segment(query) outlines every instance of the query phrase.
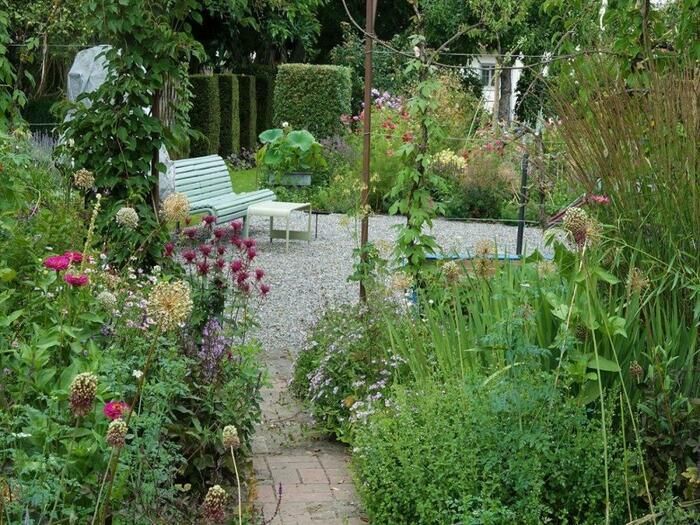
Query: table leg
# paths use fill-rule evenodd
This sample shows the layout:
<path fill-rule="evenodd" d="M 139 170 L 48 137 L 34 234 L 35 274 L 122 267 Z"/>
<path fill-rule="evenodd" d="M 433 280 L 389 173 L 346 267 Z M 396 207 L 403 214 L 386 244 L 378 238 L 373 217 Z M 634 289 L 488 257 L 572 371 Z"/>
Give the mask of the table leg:
<path fill-rule="evenodd" d="M 290 214 L 287 214 L 286 221 L 286 246 L 285 253 L 288 253 L 289 239 L 289 222 Z"/>
<path fill-rule="evenodd" d="M 244 221 L 243 238 L 248 238 L 249 236 L 249 229 L 250 217 L 248 213 Z"/>
<path fill-rule="evenodd" d="M 311 230 L 311 224 L 312 210 L 311 206 L 309 206 L 308 213 L 308 226 L 307 230 L 308 240 L 308 244 L 310 244 L 311 238 L 310 234 Z"/>
<path fill-rule="evenodd" d="M 270 241 L 271 245 L 273 241 L 272 231 L 273 233 L 274 223 L 274 217 L 272 216 L 270 216 L 270 226 L 269 233 L 270 237 Z"/>

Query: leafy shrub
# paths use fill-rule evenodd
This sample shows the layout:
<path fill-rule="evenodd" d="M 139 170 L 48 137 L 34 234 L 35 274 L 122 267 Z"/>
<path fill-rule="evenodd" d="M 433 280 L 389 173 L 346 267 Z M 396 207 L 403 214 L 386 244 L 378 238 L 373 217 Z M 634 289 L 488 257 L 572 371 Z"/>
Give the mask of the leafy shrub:
<path fill-rule="evenodd" d="M 246 75 L 238 75 L 239 93 L 240 135 L 240 143 L 241 147 L 253 150 L 257 148 L 257 115 L 256 92 L 256 80 L 254 76 Z"/>
<path fill-rule="evenodd" d="M 389 343 L 382 322 L 383 315 L 391 315 L 390 310 L 382 306 L 369 311 L 362 307 L 346 305 L 327 310 L 309 335 L 306 345 L 297 358 L 291 389 L 295 395 L 308 401 L 315 421 L 320 430 L 344 440 L 350 440 L 354 423 L 363 420 L 379 406 L 383 406 L 388 389 L 396 375 L 403 366 L 403 359 L 385 353 Z"/>
<path fill-rule="evenodd" d="M 605 520 L 605 473 L 599 419 L 590 419 L 588 411 L 553 388 L 553 378 L 548 375 L 526 376 L 507 374 L 486 386 L 479 380 L 466 385 L 449 383 L 415 391 L 397 389 L 391 405 L 370 417 L 367 425 L 357 427 L 353 463 L 358 487 L 365 507 L 373 523 L 398 525 L 405 524 L 521 524 L 561 523 L 598 524 Z M 624 453 L 619 435 L 608 436 L 611 523 L 626 523 L 625 486 L 622 469 Z"/>
<path fill-rule="evenodd" d="M 286 64 L 279 67 L 275 83 L 274 108 L 274 120 L 278 125 L 283 122 L 288 122 L 294 129 L 307 129 L 320 139 L 339 134 L 342 130 L 341 116 L 351 114 L 351 74 L 348 68 L 336 66 L 300 64 Z"/>
<path fill-rule="evenodd" d="M 217 75 L 219 90 L 219 94 L 221 121 L 220 128 L 220 145 L 219 152 L 221 156 L 225 158 L 240 151 L 240 127 L 238 78 L 231 74 Z"/>
<path fill-rule="evenodd" d="M 219 94 L 219 84 L 216 76 L 199 74 L 190 76 L 193 97 L 192 102 L 192 107 L 189 112 L 191 128 L 204 135 L 192 137 L 190 143 L 190 156 L 195 157 L 218 153 L 220 140 L 221 119 L 222 115 Z"/>

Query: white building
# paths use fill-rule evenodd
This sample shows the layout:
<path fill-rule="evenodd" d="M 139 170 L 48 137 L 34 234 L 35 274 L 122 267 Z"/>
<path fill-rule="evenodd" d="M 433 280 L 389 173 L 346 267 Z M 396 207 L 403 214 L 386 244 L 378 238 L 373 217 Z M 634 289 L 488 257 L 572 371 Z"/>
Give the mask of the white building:
<path fill-rule="evenodd" d="M 484 106 L 492 113 L 495 100 L 495 85 L 496 55 L 486 53 L 472 59 L 470 68 L 481 80 Z M 509 67 L 510 75 L 510 88 L 509 92 L 510 106 L 510 119 L 514 119 L 515 110 L 517 102 L 517 96 L 516 91 L 518 82 L 522 73 L 523 65 L 521 59 L 516 59 L 513 65 Z"/>

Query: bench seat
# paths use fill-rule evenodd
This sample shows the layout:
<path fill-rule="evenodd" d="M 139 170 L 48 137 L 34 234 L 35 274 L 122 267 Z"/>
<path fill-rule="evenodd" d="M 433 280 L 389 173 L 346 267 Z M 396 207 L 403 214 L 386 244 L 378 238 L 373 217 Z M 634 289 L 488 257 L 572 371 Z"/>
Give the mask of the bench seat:
<path fill-rule="evenodd" d="M 189 201 L 191 213 L 209 213 L 217 217 L 217 222 L 226 222 L 240 218 L 246 219 L 248 207 L 253 204 L 275 200 L 276 196 L 271 190 L 266 189 L 243 193 L 235 193 L 232 188 L 229 171 L 223 159 L 217 155 L 204 156 L 174 161 L 175 175 L 175 191 L 186 195 Z"/>

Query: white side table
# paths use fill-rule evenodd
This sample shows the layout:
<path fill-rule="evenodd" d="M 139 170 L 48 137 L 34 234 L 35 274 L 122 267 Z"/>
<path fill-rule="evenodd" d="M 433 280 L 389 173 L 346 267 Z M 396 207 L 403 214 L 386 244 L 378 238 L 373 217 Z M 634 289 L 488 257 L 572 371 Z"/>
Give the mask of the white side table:
<path fill-rule="evenodd" d="M 250 205 L 247 210 L 247 214 L 244 231 L 244 237 L 248 237 L 249 225 L 252 216 L 266 216 L 270 217 L 270 241 L 276 238 L 286 240 L 286 252 L 288 252 L 289 240 L 307 240 L 309 243 L 311 239 L 311 203 L 297 203 L 273 201 L 269 201 Z M 291 212 L 308 210 L 308 226 L 306 231 L 300 231 L 296 230 L 290 231 L 289 226 L 289 219 Z M 281 217 L 286 218 L 286 226 L 284 230 L 278 230 L 274 229 L 274 217 Z"/>

